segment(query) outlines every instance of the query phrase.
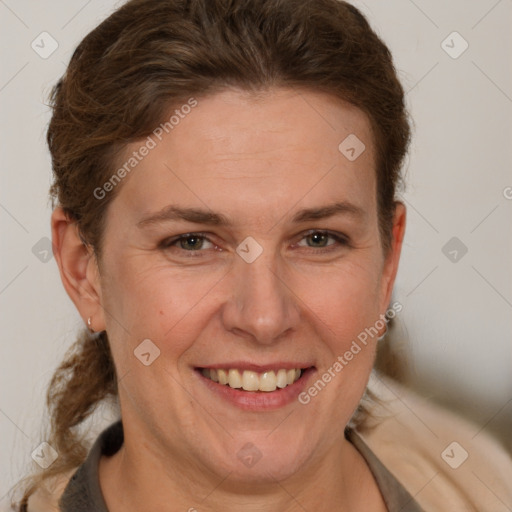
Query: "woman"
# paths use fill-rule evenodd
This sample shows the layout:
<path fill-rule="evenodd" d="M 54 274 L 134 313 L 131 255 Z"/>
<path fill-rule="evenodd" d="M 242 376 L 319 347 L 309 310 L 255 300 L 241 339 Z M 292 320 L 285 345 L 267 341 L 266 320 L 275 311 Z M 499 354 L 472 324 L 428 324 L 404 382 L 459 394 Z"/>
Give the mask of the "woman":
<path fill-rule="evenodd" d="M 394 197 L 410 136 L 402 91 L 388 50 L 353 6 L 334 0 L 239 1 L 219 0 L 131 0 L 82 40 L 52 98 L 54 113 L 47 133 L 54 169 L 52 232 L 56 258 L 64 286 L 89 329 L 54 376 L 49 393 L 53 429 L 49 444 L 58 456 L 26 491 L 20 510 L 213 510 L 348 510 L 352 511 L 423 510 L 422 499 L 379 459 L 361 435 L 371 412 L 363 399 L 374 363 L 378 338 L 385 336 L 388 321 L 402 306 L 390 301 L 405 229 L 406 211 Z M 120 405 L 120 420 L 104 431 L 87 454 L 79 428 L 98 403 L 112 396 Z"/>

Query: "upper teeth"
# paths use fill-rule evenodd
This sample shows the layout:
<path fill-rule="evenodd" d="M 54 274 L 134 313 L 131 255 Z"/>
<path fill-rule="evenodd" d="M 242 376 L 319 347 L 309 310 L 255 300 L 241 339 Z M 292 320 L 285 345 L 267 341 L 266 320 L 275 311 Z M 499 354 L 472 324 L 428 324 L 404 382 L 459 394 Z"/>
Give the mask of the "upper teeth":
<path fill-rule="evenodd" d="M 301 369 L 281 369 L 276 372 L 272 370 L 264 372 L 260 374 L 253 371 L 240 371 L 236 369 L 202 369 L 202 374 L 206 377 L 221 384 L 228 385 L 232 388 L 241 388 L 246 391 L 264 391 L 269 392 L 274 391 L 278 388 L 283 388 L 295 382 L 301 376 Z"/>

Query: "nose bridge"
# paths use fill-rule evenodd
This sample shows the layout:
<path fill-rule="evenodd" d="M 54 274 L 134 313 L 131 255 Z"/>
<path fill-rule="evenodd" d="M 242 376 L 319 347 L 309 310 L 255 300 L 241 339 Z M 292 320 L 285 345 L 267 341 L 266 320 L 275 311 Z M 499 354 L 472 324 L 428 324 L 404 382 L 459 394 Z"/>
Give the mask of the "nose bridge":
<path fill-rule="evenodd" d="M 235 264 L 233 275 L 233 295 L 230 303 L 226 305 L 224 317 L 225 326 L 230 330 L 243 334 L 249 335 L 259 343 L 270 344 L 287 331 L 294 327 L 298 320 L 298 311 L 292 294 L 286 284 L 286 279 L 282 270 L 282 266 L 270 252 L 264 251 L 254 262 L 248 263 L 240 258 Z"/>

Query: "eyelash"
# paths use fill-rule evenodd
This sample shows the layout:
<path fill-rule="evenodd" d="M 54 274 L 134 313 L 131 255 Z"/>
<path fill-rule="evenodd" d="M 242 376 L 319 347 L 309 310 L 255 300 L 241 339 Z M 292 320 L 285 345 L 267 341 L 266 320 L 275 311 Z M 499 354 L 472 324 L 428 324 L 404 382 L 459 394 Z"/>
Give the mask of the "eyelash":
<path fill-rule="evenodd" d="M 308 231 L 302 235 L 301 241 L 308 237 L 316 234 L 319 235 L 326 235 L 336 242 L 323 247 L 316 248 L 314 247 L 307 247 L 317 254 L 328 253 L 341 247 L 350 247 L 349 239 L 344 235 L 325 230 L 318 230 L 314 229 Z M 217 247 L 208 237 L 208 233 L 198 232 L 190 232 L 168 239 L 163 240 L 159 245 L 159 248 L 163 250 L 168 250 L 183 240 L 186 240 L 190 238 L 197 238 L 208 241 Z M 186 257 L 201 257 L 200 253 L 205 251 L 204 249 L 192 250 L 186 250 L 181 248 L 177 248 L 184 253 L 191 253 Z"/>

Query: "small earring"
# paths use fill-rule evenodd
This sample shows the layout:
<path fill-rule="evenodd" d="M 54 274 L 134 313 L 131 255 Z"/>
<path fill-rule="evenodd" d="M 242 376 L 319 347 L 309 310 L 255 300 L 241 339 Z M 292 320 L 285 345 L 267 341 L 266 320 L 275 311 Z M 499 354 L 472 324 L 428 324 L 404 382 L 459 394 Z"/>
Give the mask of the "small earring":
<path fill-rule="evenodd" d="M 87 321 L 87 325 L 90 332 L 93 333 L 94 333 L 94 329 L 92 327 L 91 317 L 88 317 Z"/>
<path fill-rule="evenodd" d="M 385 326 L 386 324 L 386 329 L 384 333 L 379 337 L 378 336 L 377 341 L 381 341 L 385 338 L 388 333 L 388 325 L 386 322 Z"/>

